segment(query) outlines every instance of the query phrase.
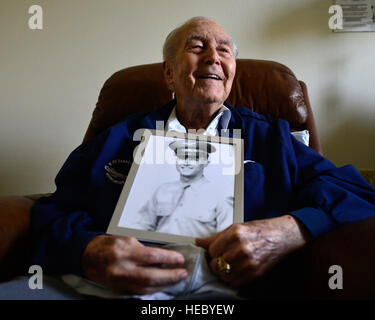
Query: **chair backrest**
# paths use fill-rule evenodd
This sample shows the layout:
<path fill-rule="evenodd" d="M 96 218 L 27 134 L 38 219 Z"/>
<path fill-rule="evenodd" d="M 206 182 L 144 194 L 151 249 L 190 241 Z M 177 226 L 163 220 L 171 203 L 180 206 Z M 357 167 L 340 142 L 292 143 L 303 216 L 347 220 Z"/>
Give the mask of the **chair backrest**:
<path fill-rule="evenodd" d="M 292 71 L 284 65 L 271 61 L 247 59 L 238 59 L 236 73 L 231 92 L 227 100 L 230 105 L 247 107 L 260 114 L 268 116 L 273 119 L 280 118 L 288 121 L 292 131 L 309 129 L 310 135 L 310 147 L 322 154 L 321 146 L 307 92 L 306 86 L 302 81 L 298 81 Z M 164 79 L 162 63 L 157 63 L 126 68 L 115 73 L 105 82 L 100 94 L 88 128 L 84 137 L 84 141 L 94 136 L 133 113 L 157 108 L 165 104 L 172 99 L 172 93 L 168 88 Z"/>

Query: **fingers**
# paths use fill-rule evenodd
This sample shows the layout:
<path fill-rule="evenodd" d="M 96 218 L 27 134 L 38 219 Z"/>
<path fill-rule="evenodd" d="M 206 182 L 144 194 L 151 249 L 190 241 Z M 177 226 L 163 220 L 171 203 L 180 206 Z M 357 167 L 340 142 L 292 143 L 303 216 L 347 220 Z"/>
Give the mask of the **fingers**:
<path fill-rule="evenodd" d="M 195 243 L 196 245 L 201 247 L 205 249 L 208 249 L 211 244 L 216 240 L 220 233 L 204 238 L 197 238 L 195 239 Z"/>
<path fill-rule="evenodd" d="M 187 277 L 187 271 L 181 267 L 184 263 L 184 259 L 183 255 L 177 252 L 158 248 L 146 247 L 134 238 L 130 237 L 98 236 L 86 247 L 83 257 L 83 262 L 85 275 L 91 280 L 107 286 L 115 291 L 119 293 L 135 293 L 144 294 L 158 291 L 163 287 L 173 284 Z M 165 269 L 150 267 L 156 265 L 168 265 L 177 268 L 171 269 Z"/>
<path fill-rule="evenodd" d="M 211 258 L 209 265 L 213 273 L 217 275 L 231 286 L 237 287 L 251 282 L 259 276 L 261 269 L 256 260 L 254 260 L 253 251 L 256 242 L 256 234 L 249 227 L 242 224 L 234 224 L 225 230 L 211 237 L 196 240 L 196 244 L 201 246 L 207 249 Z M 219 271 L 217 260 L 220 255 L 230 266 L 230 273 L 228 274 Z"/>
<path fill-rule="evenodd" d="M 233 274 L 236 272 L 241 270 L 240 266 L 242 265 L 244 261 L 247 261 L 246 257 L 242 253 L 238 248 L 232 247 L 232 248 L 221 255 L 222 259 L 224 259 L 224 261 L 230 265 L 230 273 Z M 210 267 L 213 272 L 218 275 L 222 275 L 224 274 L 220 272 L 219 267 L 217 261 L 218 257 L 213 257 L 210 261 Z M 225 272 L 224 275 L 226 275 Z"/>
<path fill-rule="evenodd" d="M 139 252 L 139 253 L 134 256 L 134 260 L 138 263 L 142 265 L 159 265 L 163 264 L 170 265 L 183 265 L 185 261 L 183 255 L 175 251 L 149 247 L 143 247 Z"/>
<path fill-rule="evenodd" d="M 197 239 L 196 243 L 207 249 L 211 258 L 210 265 L 211 270 L 223 280 L 233 286 L 239 286 L 250 282 L 262 276 L 272 268 L 290 251 L 289 244 L 290 240 L 289 229 L 284 226 L 288 221 L 284 222 L 281 218 L 273 218 L 273 219 L 254 221 L 242 224 L 234 224 L 224 231 L 214 236 L 203 239 Z M 230 266 L 230 274 L 220 274 L 216 258 L 221 256 Z"/>
<path fill-rule="evenodd" d="M 149 286 L 157 287 L 164 286 L 168 286 L 176 283 L 188 277 L 188 273 L 186 269 L 181 268 L 173 269 L 164 269 L 154 268 L 140 267 L 137 272 L 135 276 L 137 282 L 142 285 Z"/>
<path fill-rule="evenodd" d="M 227 232 L 231 227 L 232 226 L 230 226 L 220 232 L 215 234 L 208 237 L 202 238 L 196 238 L 195 240 L 195 244 L 205 249 L 208 249 L 211 244 L 216 241 L 216 239 L 222 235 L 222 234 Z"/>
<path fill-rule="evenodd" d="M 205 248 L 209 251 L 208 252 L 212 258 L 218 257 L 228 250 L 228 247 L 232 244 L 233 238 L 233 233 L 231 229 L 227 229 L 227 230 L 221 232 L 212 237 L 209 237 L 212 239 L 206 238 L 206 243 L 204 244 L 208 244 L 208 242 L 210 242 L 208 246 Z"/>
<path fill-rule="evenodd" d="M 228 259 L 224 258 L 225 261 L 230 264 L 230 273 L 227 274 L 219 271 L 216 258 L 210 260 L 209 266 L 213 273 L 215 274 L 232 287 L 239 287 L 243 286 L 252 282 L 262 275 L 262 269 L 255 266 L 249 261 L 245 259 L 240 259 L 237 257 L 235 262 L 232 262 Z M 225 254 L 222 256 L 225 257 Z"/>
<path fill-rule="evenodd" d="M 168 286 L 170 286 L 178 282 L 187 278 L 188 274 L 187 270 L 181 268 L 175 269 L 162 269 L 151 267 L 136 267 L 128 272 L 123 270 L 113 271 L 111 278 L 111 286 L 115 292 L 122 293 L 130 292 L 140 294 L 149 294 L 160 290 Z M 127 291 L 124 291 L 125 287 Z"/>
<path fill-rule="evenodd" d="M 175 251 L 145 246 L 136 239 L 131 237 L 115 237 L 111 236 L 102 239 L 100 243 L 100 247 L 96 248 L 96 252 L 100 252 L 104 253 L 106 257 L 100 260 L 105 260 L 115 262 L 130 261 L 140 265 L 156 265 L 160 264 L 175 265 L 183 265 L 185 261 L 183 255 Z M 103 250 L 105 246 L 107 250 Z"/>

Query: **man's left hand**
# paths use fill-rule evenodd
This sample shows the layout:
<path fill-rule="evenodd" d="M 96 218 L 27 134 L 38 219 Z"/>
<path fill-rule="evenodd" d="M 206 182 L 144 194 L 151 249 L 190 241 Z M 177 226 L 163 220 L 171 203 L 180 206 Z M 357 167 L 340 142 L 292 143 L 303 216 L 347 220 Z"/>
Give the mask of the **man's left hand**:
<path fill-rule="evenodd" d="M 222 231 L 216 234 L 206 238 L 196 238 L 196 245 L 207 249 L 211 258 L 210 264 L 211 270 L 231 286 L 238 287 L 247 284 L 260 277 L 274 266 L 283 258 L 287 255 L 300 248 L 307 242 L 308 234 L 306 229 L 293 217 L 289 215 L 285 215 L 280 217 L 268 219 L 251 221 L 239 224 L 234 224 Z M 217 261 L 217 257 L 222 257 L 230 266 L 230 271 L 227 275 L 222 273 L 218 270 Z"/>

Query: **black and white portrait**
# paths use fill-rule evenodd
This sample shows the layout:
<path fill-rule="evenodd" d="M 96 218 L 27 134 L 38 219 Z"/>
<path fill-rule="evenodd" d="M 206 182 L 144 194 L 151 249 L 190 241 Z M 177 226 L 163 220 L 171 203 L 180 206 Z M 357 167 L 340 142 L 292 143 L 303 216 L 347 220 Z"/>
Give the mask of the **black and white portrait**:
<path fill-rule="evenodd" d="M 233 144 L 223 144 L 216 142 L 182 138 L 178 139 L 171 137 L 152 135 L 149 139 L 144 151 L 143 156 L 136 173 L 118 223 L 118 227 L 191 237 L 205 237 L 220 231 L 233 224 L 234 208 L 235 172 L 234 149 Z"/>

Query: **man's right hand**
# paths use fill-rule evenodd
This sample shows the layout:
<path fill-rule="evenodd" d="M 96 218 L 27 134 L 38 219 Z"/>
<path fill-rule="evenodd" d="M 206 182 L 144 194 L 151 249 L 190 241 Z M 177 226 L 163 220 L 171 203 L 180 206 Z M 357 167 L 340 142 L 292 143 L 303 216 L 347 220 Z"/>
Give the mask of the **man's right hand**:
<path fill-rule="evenodd" d="M 145 246 L 134 238 L 103 235 L 99 235 L 92 239 L 87 246 L 82 257 L 82 265 L 85 276 L 89 279 L 110 288 L 115 292 L 121 294 L 148 294 L 153 293 L 178 282 L 184 279 L 188 276 L 187 270 L 181 267 L 184 263 L 184 256 L 178 252 Z M 171 268 L 157 268 L 158 265 L 167 265 Z"/>

